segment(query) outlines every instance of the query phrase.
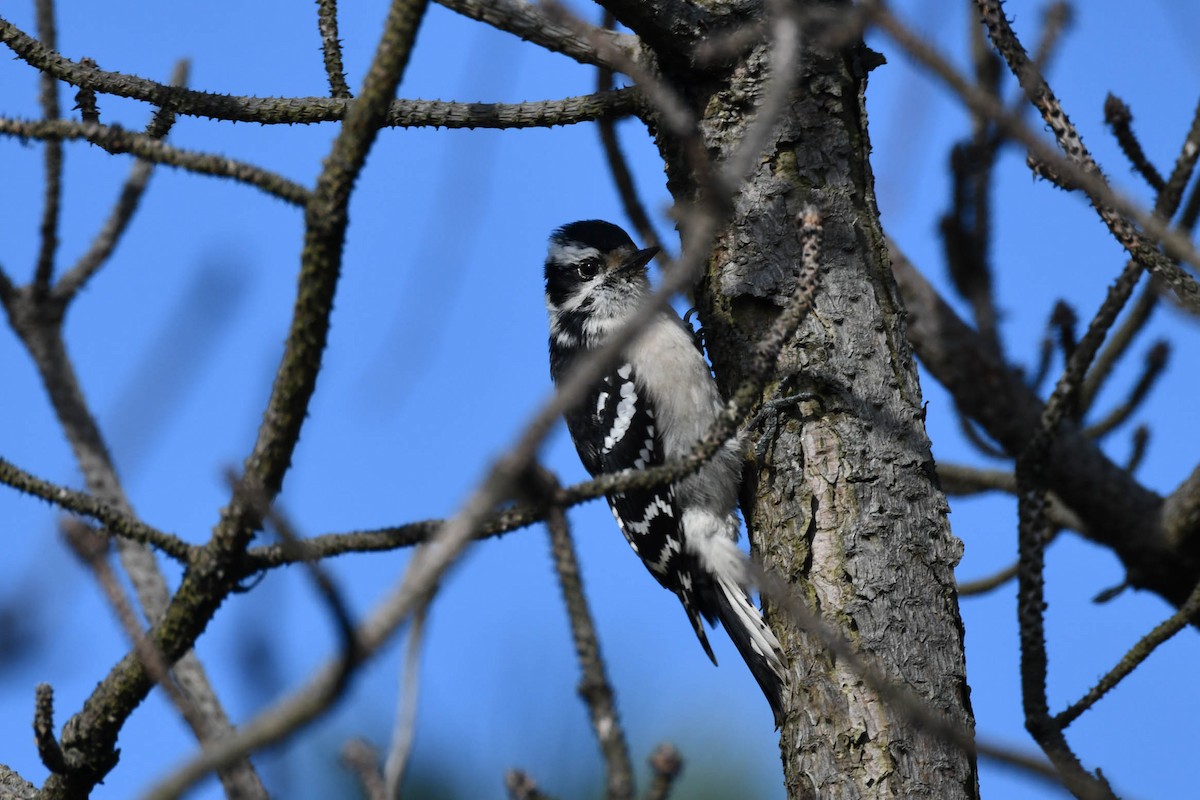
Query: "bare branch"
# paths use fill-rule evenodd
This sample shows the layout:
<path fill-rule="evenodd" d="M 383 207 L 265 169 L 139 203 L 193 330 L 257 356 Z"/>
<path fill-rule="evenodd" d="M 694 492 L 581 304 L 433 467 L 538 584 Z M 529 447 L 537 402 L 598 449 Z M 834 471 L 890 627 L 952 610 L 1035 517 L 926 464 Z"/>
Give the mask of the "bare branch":
<path fill-rule="evenodd" d="M 602 148 L 616 189 L 626 214 L 645 246 L 660 248 L 656 258 L 662 263 L 669 263 L 673 257 L 665 249 L 639 195 L 617 134 L 615 120 L 611 118 L 601 118 L 597 125 Z M 612 70 L 601 66 L 597 71 L 597 93 L 611 91 L 614 87 Z M 615 23 L 609 16 L 605 21 L 606 28 Z"/>
<path fill-rule="evenodd" d="M 1163 499 L 1139 484 L 1125 468 L 1110 461 L 1097 446 L 1069 423 L 1063 423 L 1051 448 L 1046 477 L 1049 486 L 1085 521 L 1084 535 L 1112 549 L 1120 558 L 1133 585 L 1156 592 L 1177 607 L 1185 602 L 1195 584 L 1196 565 L 1160 525 Z M 1006 364 L 998 360 L 906 259 L 893 242 L 889 243 L 894 274 L 908 313 L 908 335 L 919 357 L 936 379 L 951 392 L 958 407 L 981 424 L 990 436 L 1011 454 L 1019 453 L 1039 421 L 1044 405 Z"/>
<path fill-rule="evenodd" d="M 1084 191 L 1114 236 L 1133 257 L 1145 265 L 1171 287 L 1182 305 L 1196 313 L 1200 313 L 1200 286 L 1175 263 L 1144 239 L 1131 223 L 1138 225 L 1146 235 L 1159 243 L 1169 256 L 1200 268 L 1200 253 L 1185 235 L 1169 228 L 1160 220 L 1113 190 L 1102 178 L 1092 162 L 1077 163 L 1075 159 L 1062 156 L 1016 116 L 1008 112 L 992 98 L 979 91 L 963 78 L 948 61 L 922 41 L 876 0 L 869 5 L 872 20 L 916 59 L 939 77 L 973 109 L 978 109 L 993 119 L 1014 139 L 1020 142 L 1036 160 L 1050 166 L 1055 174 L 1063 176 Z M 1079 135 L 1075 134 L 1069 145 L 1073 147 Z"/>
<path fill-rule="evenodd" d="M 1128 420 L 1141 404 L 1156 381 L 1165 369 L 1170 349 L 1166 341 L 1159 340 L 1147 354 L 1142 374 L 1124 401 L 1113 409 L 1104 418 L 1084 429 L 1084 434 L 1093 438 L 1100 438 L 1106 435 Z"/>
<path fill-rule="evenodd" d="M 341 45 L 338 33 L 338 23 L 337 0 L 317 0 L 318 11 L 317 15 L 319 32 L 321 37 L 325 71 L 329 82 L 331 95 L 336 98 L 349 99 L 352 95 L 347 82 L 343 64 Z"/>
<path fill-rule="evenodd" d="M 404 780 L 414 744 L 419 692 L 420 657 L 428 611 L 427 605 L 415 611 L 409 632 L 399 689 L 396 716 L 391 744 L 384 767 L 385 798 L 400 798 Z"/>
<path fill-rule="evenodd" d="M 1033 63 L 1044 71 L 1055 53 L 1063 35 L 1073 20 L 1074 12 L 1070 3 L 1065 0 L 1056 0 L 1043 9 L 1041 36 L 1035 48 Z"/>
<path fill-rule="evenodd" d="M 1104 118 L 1125 155 L 1135 169 L 1156 192 L 1161 192 L 1165 186 L 1165 182 L 1158 170 L 1147 158 L 1139 140 L 1132 130 L 1133 115 L 1127 104 L 1115 95 L 1108 93 L 1104 107 Z"/>
<path fill-rule="evenodd" d="M 1047 486 L 1045 475 L 1051 447 L 1059 433 L 1060 423 L 1071 414 L 1086 371 L 1121 309 L 1130 298 L 1142 271 L 1142 265 L 1135 259 L 1128 262 L 1106 296 L 1073 353 L 1043 410 L 1039 423 L 1017 460 L 1018 508 L 1019 523 L 1018 614 L 1020 629 L 1022 695 L 1027 728 L 1061 774 L 1066 785 L 1078 796 L 1115 797 L 1103 776 L 1086 771 L 1059 728 L 1050 719 L 1046 694 L 1048 671 L 1044 622 L 1044 550 L 1050 536 L 1044 509 Z"/>
<path fill-rule="evenodd" d="M 619 118 L 642 113 L 642 94 L 635 88 L 623 88 L 610 91 L 555 100 L 516 103 L 473 103 L 418 100 L 397 100 L 393 102 L 386 121 L 389 127 L 422 127 L 516 129 L 548 127 Z"/>
<path fill-rule="evenodd" d="M 4 764 L 0 764 L 0 795 L 9 800 L 36 800 L 38 789 Z"/>
<path fill-rule="evenodd" d="M 1126 471 L 1131 475 L 1135 473 L 1140 466 L 1145 455 L 1149 441 L 1149 430 L 1147 426 L 1143 425 L 1139 425 L 1133 432 L 1131 439 L 1131 450 L 1125 466 Z"/>
<path fill-rule="evenodd" d="M 957 592 L 960 598 L 986 594 L 1006 584 L 1017 576 L 1019 562 L 1014 562 L 1013 564 L 985 577 L 968 581 L 957 582 Z"/>
<path fill-rule="evenodd" d="M 669 743 L 665 743 L 658 746 L 649 757 L 648 762 L 652 771 L 652 778 L 650 786 L 645 796 L 646 800 L 668 800 L 672 789 L 683 768 L 683 760 L 677 749 Z"/>
<path fill-rule="evenodd" d="M 540 791 L 535 781 L 525 773 L 519 770 L 510 770 L 505 776 L 505 787 L 510 800 L 553 800 L 549 796 Z"/>
<path fill-rule="evenodd" d="M 171 678 L 170 667 L 157 647 L 147 637 L 137 611 L 129 601 L 117 575 L 108 562 L 109 540 L 78 520 L 66 519 L 63 526 L 64 537 L 74 553 L 93 573 L 140 661 L 155 683 L 161 687 L 184 720 L 192 713 L 189 700 Z"/>
<path fill-rule="evenodd" d="M 362 739 L 352 739 L 343 746 L 340 757 L 341 764 L 353 773 L 358 779 L 366 800 L 389 800 L 379 766 L 377 751 L 370 743 Z"/>
<path fill-rule="evenodd" d="M 606 797 L 610 800 L 625 800 L 633 796 L 634 784 L 628 745 L 616 708 L 613 689 L 608 678 L 593 619 L 584 592 L 578 563 L 567 519 L 561 507 L 551 505 L 546 520 L 556 572 L 568 614 L 576 654 L 582 674 L 578 690 L 588 709 L 594 731 L 606 764 Z M 558 492 L 557 479 L 551 474 L 541 470 L 538 480 L 545 496 L 552 497 Z"/>
<path fill-rule="evenodd" d="M 151 636 L 168 660 L 189 648 L 234 585 L 229 563 L 241 553 L 260 522 L 256 498 L 274 499 L 287 470 L 319 371 L 340 265 L 350 192 L 385 117 L 411 52 L 415 31 L 427 5 L 423 0 L 394 0 L 389 10 L 381 39 L 359 98 L 351 106 L 306 209 L 306 230 L 295 310 L 283 357 L 255 446 L 246 462 L 244 473 L 205 550 L 204 568 L 190 570 Z M 146 672 L 127 656 L 94 691 L 88 703 L 70 726 L 78 742 L 86 739 L 90 753 L 108 753 L 124 720 L 151 687 Z M 201 756 L 158 789 L 172 796 L 213 770 L 236 762 L 255 746 L 244 730 L 207 744 Z M 52 776 L 42 790 L 50 798 L 77 793 L 80 781 L 91 787 L 112 765 L 99 767 L 69 784 Z M 313 718 L 333 697 L 332 691 L 323 696 L 315 692 L 308 710 L 300 712 L 300 720 Z M 10 31 L 0 26 L 0 37 L 8 41 Z M 338 673 L 334 672 L 328 688 L 336 688 Z"/>
<path fill-rule="evenodd" d="M 627 58 L 635 58 L 638 48 L 637 37 L 592 27 L 588 34 L 582 35 L 577 28 L 562 24 L 539 7 L 527 2 L 512 0 L 436 0 L 438 4 L 464 16 L 487 24 L 554 52 L 558 52 L 584 64 L 613 67 L 608 56 L 598 50 L 590 35 L 600 37 L 611 50 L 619 51 Z"/>
<path fill-rule="evenodd" d="M 153 161 L 139 160 L 133 167 L 108 218 L 94 239 L 90 247 L 76 263 L 56 284 L 53 291 L 63 302 L 68 302 L 109 258 L 132 218 L 147 187 L 153 170 Z M 144 134 L 153 139 L 165 139 L 175 120 L 175 115 L 171 112 L 160 109 L 153 117 Z M 171 78 L 172 85 L 182 86 L 186 83 L 190 62 L 182 60 L 177 63 Z"/>
<path fill-rule="evenodd" d="M 127 131 L 119 127 L 62 120 L 51 122 L 26 121 L 0 117 L 0 134 L 39 139 L 54 139 L 85 140 L 101 147 L 111 153 L 127 153 L 149 162 L 165 164 L 201 174 L 230 178 L 257 188 L 289 203 L 302 206 L 309 200 L 309 190 L 277 174 L 253 165 L 221 156 L 194 152 L 174 147 L 150 136 Z"/>
<path fill-rule="evenodd" d="M 1158 231 L 1170 233 L 1162 224 L 1131 206 L 1121 207 L 1114 202 L 1116 198 L 1060 103 L 1034 63 L 1029 60 L 1023 46 L 1012 30 L 998 0 L 975 0 L 994 44 L 1003 56 L 1029 98 L 1053 133 L 1066 158 L 1062 164 L 1053 164 L 1054 171 L 1067 175 L 1085 190 L 1101 218 L 1132 258 L 1159 276 L 1194 313 L 1200 313 L 1200 284 L 1151 246 L 1124 215 L 1145 228 L 1149 236 L 1159 237 Z M 1189 175 L 1200 152 L 1200 142 L 1193 142 L 1190 153 L 1186 147 L 1175 169 L 1182 173 L 1184 161 L 1191 164 L 1186 169 Z M 1186 259 L 1199 266 L 1191 257 L 1196 253 L 1189 241 L 1186 246 L 1190 253 L 1172 252 L 1175 257 Z M 1164 190 L 1159 203 L 1172 207 L 1178 203 L 1177 196 L 1173 202 Z M 1192 130 L 1200 137 L 1200 106 L 1198 106 Z M 1175 246 L 1174 237 L 1159 239 L 1171 251 Z M 1037 152 L 1033 154 L 1041 160 L 1050 161 Z M 1077 175 L 1061 169 L 1064 165 Z"/>
<path fill-rule="evenodd" d="M 1200 584 L 1186 602 L 1169 618 L 1157 626 L 1132 647 L 1120 661 L 1107 673 L 1080 699 L 1054 717 L 1054 722 L 1064 729 L 1068 726 L 1134 670 L 1160 645 L 1182 630 L 1200 610 Z"/>
<path fill-rule="evenodd" d="M 937 465 L 938 476 L 944 492 L 949 496 L 966 496 L 991 491 L 1001 491 L 1014 496 L 1017 492 L 1016 477 L 1011 471 L 982 469 L 949 463 L 942 462 Z M 1085 523 L 1053 493 L 1047 496 L 1047 515 L 1053 526 L 1082 532 L 1086 530 Z"/>
<path fill-rule="evenodd" d="M 132 75 L 103 70 L 68 59 L 45 47 L 6 20 L 0 17 L 0 41 L 32 67 L 74 85 L 113 95 L 135 99 L 181 114 L 221 120 L 255 122 L 262 124 L 311 124 L 346 119 L 352 101 L 341 98 L 317 97 L 286 97 L 264 98 L 225 95 L 171 86 Z M 622 115 L 634 112 L 637 93 L 631 90 L 621 90 L 605 97 L 568 98 L 560 101 L 507 104 L 450 103 L 441 101 L 395 100 L 390 103 L 383 125 L 389 127 L 419 127 L 430 126 L 464 128 L 485 127 L 494 128 L 535 127 L 591 121 L 604 114 Z M 619 43 L 610 42 L 611 46 L 620 51 Z"/>
<path fill-rule="evenodd" d="M 1183 550 L 1194 551 L 1197 537 L 1200 533 L 1200 466 L 1197 466 L 1166 499 L 1162 511 L 1162 523 L 1170 540 Z"/>
<path fill-rule="evenodd" d="M 75 491 L 38 478 L 0 457 L 0 482 L 22 492 L 49 502 L 69 512 L 87 517 L 103 525 L 108 533 L 152 547 L 186 566 L 198 549 L 175 536 L 147 525 L 134 517 L 88 494 Z"/>
<path fill-rule="evenodd" d="M 1150 278 L 1124 318 L 1121 324 L 1108 339 L 1089 370 L 1079 397 L 1079 406 L 1081 413 L 1086 413 L 1093 405 L 1100 390 L 1134 339 L 1144 328 L 1157 304 L 1161 289 L 1156 279 Z"/>
<path fill-rule="evenodd" d="M 1171 174 L 1156 200 L 1155 210 L 1165 219 L 1170 218 L 1178 208 L 1187 185 L 1194 174 L 1197 162 L 1200 158 L 1200 101 L 1193 113 L 1192 123 L 1185 137 Z"/>
<path fill-rule="evenodd" d="M 41 291 L 48 290 L 53 273 L 55 253 L 58 245 L 58 231 L 61 213 L 63 154 L 61 141 L 52 138 L 46 140 L 44 165 L 45 187 L 43 214 L 40 228 L 41 240 L 35 272 L 34 285 Z M 53 0 L 36 0 L 36 18 L 39 37 L 43 45 L 50 50 L 57 50 L 57 36 Z M 50 74 L 39 73 L 39 97 L 45 121 L 59 120 L 60 112 L 57 81 Z"/>
<path fill-rule="evenodd" d="M 44 766 L 53 773 L 66 773 L 68 769 L 64 755 L 55 736 L 54 725 L 53 689 L 49 684 L 39 683 L 35 691 L 35 710 L 33 726 L 35 741 L 40 758 Z"/>

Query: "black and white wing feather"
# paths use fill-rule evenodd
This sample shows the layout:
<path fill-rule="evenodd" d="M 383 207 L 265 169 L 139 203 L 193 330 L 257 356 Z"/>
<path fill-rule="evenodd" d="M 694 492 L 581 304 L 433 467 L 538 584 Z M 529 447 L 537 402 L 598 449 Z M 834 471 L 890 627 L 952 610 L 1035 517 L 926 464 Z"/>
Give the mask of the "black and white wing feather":
<path fill-rule="evenodd" d="M 607 500 L 623 535 L 659 583 L 679 597 L 700 643 L 711 660 L 716 661 L 702 624 L 701 616 L 711 623 L 716 619 L 716 608 L 710 609 L 711 582 L 686 544 L 681 525 L 681 511 L 673 484 L 649 489 L 636 488 L 609 495 Z M 649 397 L 638 391 L 638 383 L 631 365 L 623 364 L 604 378 L 590 398 L 567 417 L 568 427 L 585 466 L 592 475 L 658 466 L 665 463 L 663 442 Z"/>

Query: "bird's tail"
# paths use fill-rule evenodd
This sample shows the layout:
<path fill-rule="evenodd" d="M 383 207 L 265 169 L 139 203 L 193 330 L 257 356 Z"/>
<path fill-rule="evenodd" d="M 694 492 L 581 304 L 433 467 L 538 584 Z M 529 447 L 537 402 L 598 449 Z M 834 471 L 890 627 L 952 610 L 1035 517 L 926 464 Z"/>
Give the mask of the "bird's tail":
<path fill-rule="evenodd" d="M 772 709 L 777 729 L 783 722 L 782 690 L 785 680 L 784 656 L 778 639 L 766 624 L 760 612 L 752 603 L 745 589 L 727 574 L 721 573 L 717 576 L 716 598 L 720 620 L 766 697 Z"/>

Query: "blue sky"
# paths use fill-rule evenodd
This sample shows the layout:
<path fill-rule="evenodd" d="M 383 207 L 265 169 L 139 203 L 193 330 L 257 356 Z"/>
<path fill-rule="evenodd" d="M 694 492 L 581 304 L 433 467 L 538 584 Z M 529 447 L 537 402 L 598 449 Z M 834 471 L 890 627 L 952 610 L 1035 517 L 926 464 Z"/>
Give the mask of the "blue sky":
<path fill-rule="evenodd" d="M 385 131 L 372 151 L 354 201 L 327 359 L 281 503 L 305 534 L 375 527 L 449 514 L 549 392 L 540 267 L 549 230 L 573 219 L 599 217 L 625 223 L 590 125 L 546 131 Z M 116 256 L 74 304 L 67 321 L 68 345 L 136 510 L 148 523 L 203 542 L 228 494 L 221 475 L 250 449 L 291 312 L 302 225 L 299 211 L 242 186 L 161 168 Z M 436 772 L 465 796 L 499 797 L 503 770 L 519 765 L 563 797 L 599 783 L 600 763 L 575 687 L 577 672 L 542 527 L 478 545 L 451 574 L 433 608 L 424 655 L 415 769 Z M 712 637 L 721 668 L 709 665 L 676 605 L 633 558 L 601 503 L 571 512 L 587 588 L 637 763 L 660 741 L 672 740 L 690 760 L 678 797 L 722 778 L 752 797 L 783 797 L 770 711 L 724 635 Z M 220 2 L 186 15 L 170 4 L 60 4 L 59 49 L 112 69 L 165 80 L 177 57 L 192 58 L 192 87 L 237 94 L 316 95 L 326 91 L 312 4 Z M 28 621 L 34 639 L 0 671 L 0 759 L 39 784 L 44 777 L 29 736 L 34 684 L 52 683 L 62 724 L 127 646 L 96 585 L 56 541 L 55 516 L 43 503 L 0 491 L 8 576 L 0 600 Z M 1083 3 L 1050 77 L 1085 140 L 1119 186 L 1146 199 L 1102 125 L 1102 102 L 1110 89 L 1130 103 L 1149 155 L 1167 169 L 1191 120 L 1200 63 L 1184 34 L 1200 23 L 1200 11 L 1165 0 L 1139 7 L 1107 0 Z M 1066 297 L 1086 319 L 1123 263 L 1122 253 L 1084 202 L 1030 178 L 1020 154 L 1008 150 L 1000 166 L 993 252 L 1005 337 L 1016 359 L 1031 361 L 1055 298 Z M 872 74 L 868 94 L 877 189 L 885 227 L 934 281 L 945 284 L 936 224 L 948 196 L 944 153 L 970 127 L 962 110 L 887 41 L 872 38 L 891 63 Z M 1187 630 L 1069 730 L 1080 755 L 1132 797 L 1173 797 L 1192 787 L 1190 721 L 1200 710 L 1191 682 L 1200 646 Z M 255 591 L 228 600 L 198 648 L 234 719 L 243 720 L 307 676 L 336 643 L 335 628 L 302 572 L 269 575 Z M 1069 535 L 1052 546 L 1048 562 L 1052 706 L 1072 701 L 1170 610 L 1155 597 L 1127 593 L 1099 608 L 1089 598 L 1123 578 L 1110 554 Z M 517 101 L 587 93 L 595 83 L 592 71 L 432 6 L 400 94 L 405 97 Z M 383 741 L 390 728 L 400 650 L 394 645 L 369 667 L 331 717 L 264 759 L 264 775 L 282 797 L 328 797 L 336 749 L 351 734 Z M 1136 419 L 1154 424 L 1143 482 L 1165 494 L 1194 467 L 1197 451 L 1196 327 L 1165 308 L 1133 350 L 1140 355 L 1158 335 L 1176 344 L 1167 373 Z M 980 734 L 1033 750 L 1020 719 L 1013 587 L 964 602 L 969 679 Z M 27 357 L 9 332 L 0 332 L 0 455 L 46 478 L 77 486 L 80 478 Z M 181 119 L 170 136 L 173 143 L 254 161 L 311 186 L 334 127 L 269 127 Z M 0 138 L 7 192 L 0 194 L 0 265 L 24 282 L 36 257 L 42 169 L 39 146 Z M 189 735 L 156 692 L 121 734 L 122 762 L 95 797 L 131 797 L 193 749 Z M 60 265 L 73 264 L 104 218 L 130 165 L 85 145 L 68 145 Z M 986 575 L 1015 558 L 1015 503 L 989 498 L 953 502 L 952 525 L 967 546 L 959 578 Z M 365 614 L 398 576 L 407 555 L 341 557 L 330 565 L 356 614 Z M 964 65 L 965 3 L 913 0 L 895 7 Z M 344 4 L 341 25 L 351 86 L 359 85 L 386 4 Z M 641 127 L 629 121 L 620 128 L 645 198 L 666 233 L 661 165 Z M 925 375 L 929 431 L 939 460 L 981 463 L 962 443 L 946 395 Z M 36 116 L 36 74 L 17 61 L 0 57 L 1 115 Z M 1006 769 L 982 765 L 984 797 L 1055 797 Z M 566 481 L 585 476 L 561 429 L 542 454 Z M 140 129 L 149 112 L 135 103 L 101 96 L 102 119 Z M 1034 39 L 1041 5 L 1013 0 L 1005 5 L 1019 33 Z M 31 7 L 4 11 L 22 29 L 33 31 Z M 1118 434 L 1108 450 L 1123 459 L 1129 436 Z M 1123 388 L 1138 371 L 1135 358 L 1116 379 Z M 1119 387 L 1101 399 L 1103 409 L 1121 398 Z M 197 796 L 219 796 L 211 782 Z"/>

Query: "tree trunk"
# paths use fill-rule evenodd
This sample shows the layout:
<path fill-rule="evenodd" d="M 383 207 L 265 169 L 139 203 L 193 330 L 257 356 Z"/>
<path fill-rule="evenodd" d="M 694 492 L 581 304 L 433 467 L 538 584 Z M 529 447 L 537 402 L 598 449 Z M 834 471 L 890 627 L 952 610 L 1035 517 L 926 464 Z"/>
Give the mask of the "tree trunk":
<path fill-rule="evenodd" d="M 951 534 L 924 427 L 921 392 L 875 204 L 864 101 L 867 65 L 875 56 L 857 42 L 839 51 L 820 51 L 807 27 L 797 85 L 721 236 L 696 299 L 718 378 L 726 392 L 743 378 L 749 352 L 791 294 L 800 254 L 797 214 L 811 202 L 824 219 L 824 254 L 815 306 L 781 356 L 775 379 L 765 388 L 763 401 L 798 395 L 753 432 L 757 461 L 747 468 L 747 523 L 756 555 L 885 675 L 953 724 L 973 730 L 953 569 L 961 554 L 961 543 Z M 792 680 L 780 744 L 789 798 L 925 797 L 974 799 L 979 794 L 974 757 L 923 730 L 829 651 L 820 638 L 801 631 L 779 608 L 767 613 L 790 659 Z M 769 81 L 768 46 L 758 46 L 721 73 L 699 74 L 683 65 L 666 77 L 689 92 L 709 153 L 719 162 L 739 144 Z M 685 204 L 701 192 L 677 142 L 661 130 L 658 139 L 673 196 Z"/>

